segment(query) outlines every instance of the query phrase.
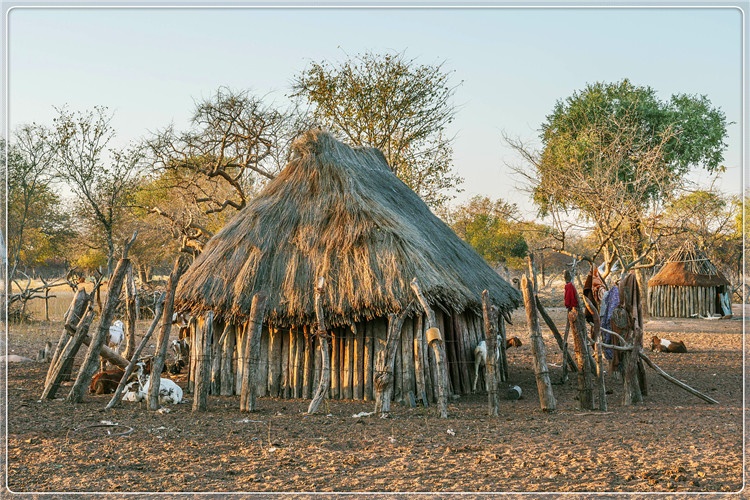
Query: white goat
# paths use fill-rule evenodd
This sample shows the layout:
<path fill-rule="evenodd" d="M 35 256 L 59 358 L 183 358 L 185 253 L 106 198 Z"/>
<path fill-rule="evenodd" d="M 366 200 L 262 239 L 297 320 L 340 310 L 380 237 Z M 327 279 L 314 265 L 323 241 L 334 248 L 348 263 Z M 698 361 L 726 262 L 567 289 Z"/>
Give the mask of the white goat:
<path fill-rule="evenodd" d="M 480 366 L 486 366 L 487 360 L 487 345 L 485 340 L 481 340 L 474 350 L 475 374 L 472 392 L 476 392 L 476 387 L 477 385 Z M 499 360 L 499 343 L 502 340 L 500 335 L 497 336 L 495 355 L 495 361 Z"/>
<path fill-rule="evenodd" d="M 482 365 L 486 367 L 487 357 L 487 345 L 485 340 L 481 340 L 474 350 L 475 374 L 472 392 L 476 392 L 477 381 L 478 381 L 479 370 Z M 507 349 L 511 347 L 521 347 L 522 343 L 520 339 L 514 336 L 506 340 L 505 348 Z M 499 350 L 499 346 L 503 339 L 498 334 L 496 343 L 495 358 L 496 364 L 500 355 Z"/>
<path fill-rule="evenodd" d="M 122 400 L 125 401 L 138 402 L 143 401 L 147 398 L 150 385 L 150 375 L 144 375 L 144 362 L 137 362 L 137 372 L 134 379 L 125 386 L 125 391 Z M 183 390 L 173 381 L 166 378 L 160 378 L 159 393 L 159 400 L 160 404 L 170 403 L 177 404 L 181 402 L 183 397 Z"/>
<path fill-rule="evenodd" d="M 120 345 L 121 345 L 124 339 L 124 326 L 123 321 L 117 320 L 109 327 L 109 331 L 108 336 L 106 341 L 106 345 L 110 347 L 119 352 Z"/>

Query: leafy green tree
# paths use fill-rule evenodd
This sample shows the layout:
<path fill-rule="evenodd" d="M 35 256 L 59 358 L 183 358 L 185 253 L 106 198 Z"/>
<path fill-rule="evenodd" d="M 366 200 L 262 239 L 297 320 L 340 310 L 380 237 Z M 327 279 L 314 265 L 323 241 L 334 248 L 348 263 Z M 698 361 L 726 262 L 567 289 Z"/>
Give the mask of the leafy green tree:
<path fill-rule="evenodd" d="M 313 115 L 318 122 L 351 144 L 357 146 L 372 146 L 381 150 L 394 173 L 435 209 L 443 205 L 452 197 L 447 192 L 456 188 L 463 180 L 452 171 L 452 139 L 446 135 L 446 126 L 453 120 L 456 110 L 451 101 L 456 87 L 450 83 L 450 74 L 444 70 L 443 65 L 422 65 L 399 54 L 380 54 L 364 53 L 341 63 L 315 62 L 295 78 L 293 85 L 294 96 L 301 97 L 313 106 Z"/>
<path fill-rule="evenodd" d="M 607 264 L 607 272 L 616 261 L 622 270 L 647 268 L 654 264 L 654 252 L 661 237 L 675 233 L 675 228 L 665 224 L 659 214 L 683 184 L 685 175 L 691 168 L 702 168 L 713 174 L 723 171 L 721 163 L 726 145 L 726 118 L 722 110 L 713 108 L 706 96 L 674 95 L 667 101 L 660 100 L 653 89 L 634 85 L 627 79 L 614 83 L 595 83 L 557 103 L 541 128 L 542 150 L 536 152 L 517 140 L 506 139 L 531 165 L 531 170 L 517 169 L 530 181 L 535 202 L 543 215 L 551 215 L 559 238 L 559 251 L 565 251 L 564 239 L 567 230 L 587 228 L 595 235 L 599 247 L 590 256 L 578 256 L 590 261 L 602 256 Z"/>
<path fill-rule="evenodd" d="M 528 247 L 518 223 L 513 219 L 517 219 L 518 211 L 515 204 L 510 204 L 500 199 L 493 201 L 489 197 L 475 196 L 466 203 L 459 206 L 451 212 L 451 226 L 458 236 L 468 243 L 491 265 L 505 264 L 517 268 L 528 251 Z"/>

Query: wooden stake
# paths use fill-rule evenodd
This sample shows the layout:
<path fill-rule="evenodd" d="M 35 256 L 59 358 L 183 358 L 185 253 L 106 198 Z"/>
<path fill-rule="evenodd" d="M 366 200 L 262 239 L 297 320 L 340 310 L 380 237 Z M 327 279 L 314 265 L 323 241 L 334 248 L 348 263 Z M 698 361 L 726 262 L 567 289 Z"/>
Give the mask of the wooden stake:
<path fill-rule="evenodd" d="M 186 254 L 180 254 L 176 259 L 168 280 L 167 291 L 164 307 L 164 313 L 162 319 L 162 326 L 157 339 L 155 353 L 152 364 L 152 374 L 148 397 L 148 408 L 153 411 L 159 410 L 159 393 L 161 377 L 160 375 L 164 366 L 171 330 L 174 307 L 175 292 L 180 279 L 183 273 L 187 270 L 190 260 Z"/>
<path fill-rule="evenodd" d="M 521 281 L 521 288 L 523 293 L 529 331 L 531 342 L 531 346 L 534 363 L 534 368 L 541 409 L 544 411 L 554 411 L 556 408 L 556 402 L 552 391 L 546 359 L 546 352 L 542 337 L 533 293 L 532 282 L 523 274 Z M 533 269 L 529 260 L 529 265 L 530 271 L 533 276 Z"/>
<path fill-rule="evenodd" d="M 485 289 L 482 293 L 483 316 L 484 322 L 486 345 L 487 346 L 486 375 L 485 379 L 487 387 L 488 397 L 488 412 L 490 416 L 498 416 L 499 401 L 497 369 L 497 359 L 494 354 L 497 348 L 497 335 L 498 313 L 497 307 L 491 304 L 488 290 Z"/>
<path fill-rule="evenodd" d="M 442 336 L 438 328 L 434 312 L 428 303 L 421 291 L 416 276 L 411 283 L 411 287 L 416 295 L 426 314 L 427 318 L 427 325 L 430 330 L 435 329 L 429 334 L 436 333 L 431 339 L 428 339 L 428 343 L 432 348 L 435 355 L 437 372 L 436 377 L 436 381 L 438 389 L 438 407 L 442 418 L 448 418 L 447 404 L 448 392 L 448 377 L 446 363 L 446 358 Z"/>
<path fill-rule="evenodd" d="M 192 408 L 193 412 L 207 410 L 208 395 L 210 382 L 209 378 L 210 364 L 210 347 L 213 335 L 214 321 L 214 315 L 213 311 L 208 311 L 202 322 L 199 332 L 198 341 L 194 347 L 197 354 L 197 368 L 196 372 L 194 398 Z M 151 404 L 151 389 L 149 392 L 149 406 Z M 155 374 L 152 370 L 152 387 Z"/>
<path fill-rule="evenodd" d="M 315 306 L 317 322 L 316 335 L 319 340 L 319 348 L 322 366 L 321 371 L 321 377 L 317 388 L 308 408 L 308 414 L 316 413 L 320 404 L 326 397 L 328 392 L 331 379 L 331 367 L 328 355 L 328 337 L 323 308 L 322 303 L 322 297 L 325 281 L 323 277 L 319 277 L 315 291 Z"/>
<path fill-rule="evenodd" d="M 245 341 L 245 363 L 243 373 L 243 378 L 240 402 L 240 411 L 255 411 L 256 388 L 257 384 L 255 379 L 258 369 L 260 353 L 260 341 L 262 332 L 263 320 L 266 304 L 266 296 L 261 291 L 254 295 L 252 300 Z"/>
<path fill-rule="evenodd" d="M 399 344 L 401 332 L 405 315 L 405 310 L 399 314 L 391 313 L 388 318 L 388 332 L 386 345 L 385 349 L 376 362 L 376 373 L 374 377 L 374 384 L 376 391 L 376 400 L 375 411 L 387 415 L 390 411 L 390 402 L 393 394 L 394 386 L 394 364 L 396 356 L 396 351 Z"/>

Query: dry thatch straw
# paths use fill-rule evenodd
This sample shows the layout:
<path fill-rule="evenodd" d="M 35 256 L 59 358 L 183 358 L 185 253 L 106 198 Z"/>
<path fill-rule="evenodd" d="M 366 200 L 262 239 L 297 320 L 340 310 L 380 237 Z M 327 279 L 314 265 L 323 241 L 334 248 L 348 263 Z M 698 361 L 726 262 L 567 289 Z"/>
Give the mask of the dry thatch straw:
<path fill-rule="evenodd" d="M 325 277 L 324 307 L 327 321 L 333 326 L 349 324 L 403 310 L 416 311 L 410 286 L 411 279 L 417 276 L 429 303 L 458 312 L 468 308 L 481 315 L 481 290 L 488 289 L 495 304 L 505 312 L 520 305 L 520 293 L 496 274 L 476 252 L 430 211 L 424 202 L 391 172 L 382 153 L 375 148 L 351 148 L 322 131 L 313 129 L 295 141 L 291 162 L 258 196 L 206 244 L 203 252 L 185 274 L 177 292 L 177 304 L 197 315 L 210 309 L 225 320 L 247 318 L 253 294 L 261 290 L 268 298 L 267 322 L 280 326 L 315 324 L 314 285 L 319 276 Z"/>
<path fill-rule="evenodd" d="M 710 261 L 705 254 L 691 242 L 686 242 L 677 250 L 671 254 L 666 263 L 658 273 L 647 282 L 649 287 L 665 285 L 680 286 L 694 286 L 705 287 L 729 285 L 729 281 L 725 277 Z"/>

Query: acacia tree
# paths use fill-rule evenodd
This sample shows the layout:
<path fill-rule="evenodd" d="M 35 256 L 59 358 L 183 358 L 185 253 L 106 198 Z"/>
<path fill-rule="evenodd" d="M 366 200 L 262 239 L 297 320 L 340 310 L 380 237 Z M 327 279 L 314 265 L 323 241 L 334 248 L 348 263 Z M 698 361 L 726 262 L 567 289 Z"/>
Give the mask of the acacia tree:
<path fill-rule="evenodd" d="M 179 132 L 172 125 L 158 132 L 146 142 L 154 168 L 149 195 L 141 197 L 141 206 L 167 221 L 171 232 L 182 240 L 181 250 L 193 254 L 198 253 L 211 234 L 202 215 L 221 213 L 227 208 L 239 210 L 245 206 L 248 199 L 263 182 L 274 178 L 287 159 L 288 147 L 300 126 L 299 117 L 275 109 L 247 91 L 237 91 L 221 86 L 214 95 L 197 103 L 188 130 Z M 158 192 L 177 195 L 180 201 L 176 202 L 172 196 L 166 203 Z"/>
<path fill-rule="evenodd" d="M 675 228 L 664 223 L 661 210 L 673 197 L 690 168 L 703 167 L 710 173 L 720 172 L 726 136 L 726 120 L 723 111 L 713 108 L 705 96 L 673 95 L 669 101 L 660 101 L 651 87 L 636 87 L 626 79 L 616 83 L 595 83 L 557 103 L 541 129 L 542 150 L 538 151 L 528 148 L 520 141 L 505 137 L 506 141 L 530 164 L 531 169 L 515 169 L 530 181 L 534 200 L 543 215 L 551 215 L 557 234 L 557 251 L 567 252 L 565 245 L 566 233 L 575 229 L 588 229 L 594 234 L 599 246 L 590 256 L 575 256 L 592 262 L 601 255 L 606 263 L 605 277 L 616 261 L 622 271 L 639 270 L 653 266 L 654 251 L 661 237 L 674 233 Z"/>
<path fill-rule="evenodd" d="M 421 65 L 398 54 L 380 54 L 364 53 L 341 63 L 315 62 L 293 79 L 293 96 L 302 98 L 312 105 L 314 119 L 354 146 L 374 146 L 382 151 L 392 171 L 432 207 L 439 208 L 451 197 L 445 191 L 457 187 L 463 180 L 452 171 L 452 139 L 446 135 L 446 127 L 454 118 L 456 110 L 451 101 L 456 88 L 450 82 L 450 74 L 444 70 L 443 65 Z"/>
<path fill-rule="evenodd" d="M 116 257 L 115 238 L 117 227 L 125 217 L 140 176 L 142 153 L 138 147 L 116 149 L 107 147 L 115 134 L 111 121 L 113 115 L 104 107 L 96 107 L 92 110 L 73 113 L 64 108 L 58 110 L 50 140 L 55 150 L 54 165 L 57 177 L 71 189 L 78 199 L 74 209 L 81 218 L 103 236 L 107 257 L 107 276 L 113 272 Z"/>

